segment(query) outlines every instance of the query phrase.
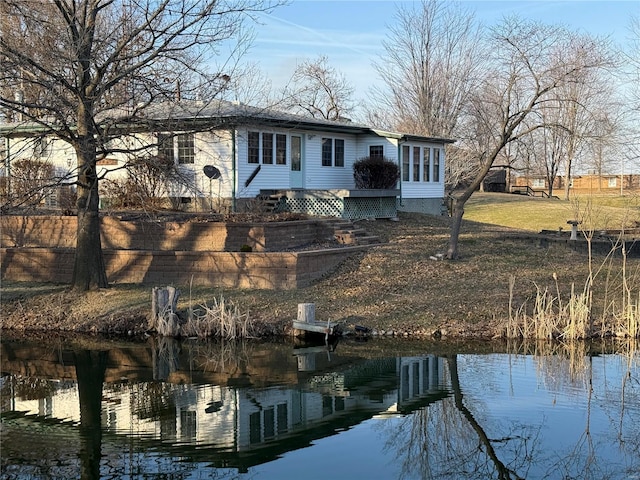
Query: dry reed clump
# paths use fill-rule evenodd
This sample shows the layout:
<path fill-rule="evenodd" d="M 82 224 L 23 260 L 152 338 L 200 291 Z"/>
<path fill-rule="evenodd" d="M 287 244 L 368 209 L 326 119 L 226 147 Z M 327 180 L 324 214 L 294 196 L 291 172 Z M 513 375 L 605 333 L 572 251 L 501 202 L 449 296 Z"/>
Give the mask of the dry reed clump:
<path fill-rule="evenodd" d="M 214 298 L 211 305 L 202 304 L 195 308 L 189 308 L 188 316 L 186 322 L 181 327 L 182 335 L 188 337 L 215 337 L 229 339 L 250 338 L 255 336 L 255 332 L 254 323 L 251 319 L 248 312 L 243 313 L 235 303 L 226 300 L 221 295 L 220 298 Z"/>
<path fill-rule="evenodd" d="M 542 289 L 536 284 L 536 294 L 531 314 L 527 314 L 527 306 L 526 302 L 517 309 L 512 309 L 512 301 L 515 282 L 515 277 L 510 278 L 510 312 L 506 330 L 506 337 L 512 338 L 561 339 L 585 339 L 593 336 L 592 307 L 592 294 L 590 288 L 586 285 L 583 292 L 576 293 L 574 284 L 571 285 L 571 294 L 565 303 L 561 297 L 556 274 L 553 275 L 556 282 L 557 296 L 549 292 L 547 288 Z"/>
<path fill-rule="evenodd" d="M 216 337 L 226 339 L 253 338 L 256 333 L 253 322 L 250 317 L 248 312 L 243 313 L 234 302 L 226 300 L 222 297 L 214 298 L 211 304 L 202 304 L 195 307 L 190 306 L 187 311 L 186 319 L 182 322 L 170 303 L 166 304 L 157 314 L 155 330 L 159 336 L 166 337 L 196 337 L 201 338 Z"/>
<path fill-rule="evenodd" d="M 510 277 L 509 288 L 509 317 L 506 328 L 506 338 L 555 339 L 574 340 L 608 336 L 627 338 L 640 338 L 640 293 L 638 275 L 628 275 L 626 259 L 626 248 L 624 242 L 614 245 L 598 269 L 594 269 L 592 264 L 593 258 L 589 249 L 589 272 L 582 291 L 576 291 L 575 284 L 571 283 L 571 289 L 568 299 L 564 300 L 560 292 L 560 287 L 557 275 L 553 274 L 556 289 L 556 293 L 551 293 L 547 288 L 543 289 L 536 285 L 536 295 L 529 314 L 526 302 L 516 309 L 513 305 L 515 277 Z M 594 322 L 594 311 L 593 298 L 595 278 L 606 272 L 606 280 L 603 287 L 605 300 L 599 322 Z M 619 271 L 615 271 L 612 260 L 618 250 L 622 255 L 622 263 Z"/>

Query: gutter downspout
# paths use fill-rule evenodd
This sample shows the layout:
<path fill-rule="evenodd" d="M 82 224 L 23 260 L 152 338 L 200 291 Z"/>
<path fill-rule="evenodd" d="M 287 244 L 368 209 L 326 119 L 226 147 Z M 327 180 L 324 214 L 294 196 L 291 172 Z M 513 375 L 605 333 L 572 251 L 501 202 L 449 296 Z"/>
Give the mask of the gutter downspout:
<path fill-rule="evenodd" d="M 236 144 L 236 132 L 235 128 L 231 128 L 232 146 L 232 213 L 236 213 L 237 206 L 236 203 L 236 191 L 237 173 L 236 169 L 237 161 L 236 157 L 237 153 Z"/>
<path fill-rule="evenodd" d="M 399 197 L 400 206 L 403 206 L 402 185 L 403 184 L 402 180 L 403 176 L 402 167 L 402 156 L 401 158 L 402 150 L 402 144 L 406 141 L 401 138 L 398 140 L 397 151 L 397 158 L 398 168 L 400 173 L 400 177 L 398 183 L 399 188 L 400 192 Z"/>

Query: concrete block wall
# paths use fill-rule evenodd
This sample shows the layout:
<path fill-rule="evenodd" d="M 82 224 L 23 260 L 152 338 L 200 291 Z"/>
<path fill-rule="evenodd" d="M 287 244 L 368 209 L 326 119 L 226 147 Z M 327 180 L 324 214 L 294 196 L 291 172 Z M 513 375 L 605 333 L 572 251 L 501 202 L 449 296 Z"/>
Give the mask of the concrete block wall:
<path fill-rule="evenodd" d="M 292 289 L 307 286 L 328 273 L 349 255 L 364 247 L 355 247 L 293 252 L 286 250 L 331 238 L 334 231 L 331 223 L 317 220 L 265 223 L 261 224 L 209 222 L 158 222 L 122 221 L 114 217 L 103 217 L 101 226 L 103 252 L 109 283 L 137 283 L 155 285 L 177 284 L 188 285 L 192 280 L 195 284 L 235 288 Z M 0 219 L 0 273 L 4 280 L 69 283 L 72 278 L 76 237 L 77 219 L 70 216 L 5 216 Z M 253 248 L 251 252 L 239 252 L 244 244 Z"/>
<path fill-rule="evenodd" d="M 318 240 L 324 240 L 332 236 L 332 225 L 320 220 L 308 220 L 284 222 L 273 222 L 257 224 L 234 222 L 175 222 L 123 221 L 115 217 L 102 217 L 101 222 L 101 241 L 104 249 L 125 250 L 184 251 L 240 251 L 244 245 L 251 247 L 252 251 L 280 251 L 308 245 Z M 1 216 L 0 221 L 0 247 L 23 247 L 74 248 L 76 241 L 77 219 L 72 216 Z"/>
<path fill-rule="evenodd" d="M 198 285 L 232 288 L 293 289 L 308 286 L 333 270 L 350 255 L 367 247 L 358 246 L 295 252 L 198 252 L 134 250 L 104 250 L 104 257 L 109 283 L 136 283 L 152 285 L 188 285 L 192 282 Z M 66 283 L 71 282 L 75 250 L 67 248 L 28 248 L 0 248 L 0 265 L 2 278 L 6 280 Z"/>

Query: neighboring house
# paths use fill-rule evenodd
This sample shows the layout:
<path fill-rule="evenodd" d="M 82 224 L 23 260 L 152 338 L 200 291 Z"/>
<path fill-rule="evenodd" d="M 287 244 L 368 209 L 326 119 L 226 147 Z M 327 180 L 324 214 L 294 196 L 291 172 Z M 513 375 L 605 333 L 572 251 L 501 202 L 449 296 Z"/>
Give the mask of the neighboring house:
<path fill-rule="evenodd" d="M 114 152 L 98 162 L 99 171 L 111 179 L 127 175 L 121 167 L 134 156 L 155 156 L 173 159 L 186 182 L 166 184 L 165 195 L 192 210 L 226 209 L 237 211 L 259 198 L 271 195 L 280 200 L 280 207 L 286 210 L 351 218 L 395 216 L 397 210 L 442 214 L 444 194 L 445 146 L 454 140 L 380 131 L 363 125 L 310 118 L 228 102 L 205 106 L 195 102 L 181 101 L 147 110 L 140 121 L 118 125 L 108 146 Z M 22 125 L 0 124 L 0 153 L 3 157 L 3 176 L 11 178 L 11 164 L 20 158 L 35 158 L 50 161 L 58 175 L 72 174 L 75 166 L 75 153 L 70 145 L 56 139 L 39 137 L 38 128 Z M 355 189 L 353 163 L 366 156 L 382 157 L 397 163 L 402 174 L 396 190 L 376 191 Z"/>
<path fill-rule="evenodd" d="M 530 175 L 526 176 L 522 176 L 512 177 L 512 183 L 510 187 L 510 193 L 528 193 L 535 196 L 541 196 L 535 194 L 548 193 L 548 182 L 546 176 L 540 175 Z M 561 177 L 556 177 L 554 181 L 554 193 L 561 189 L 563 185 Z"/>
<path fill-rule="evenodd" d="M 585 174 L 571 177 L 570 192 L 576 194 L 618 194 L 635 193 L 640 192 L 640 174 L 634 174 L 618 175 L 614 174 Z M 543 176 L 529 175 L 531 176 L 524 176 L 516 177 L 511 189 L 512 192 L 528 187 L 534 192 L 548 192 L 548 180 Z M 554 181 L 554 194 L 559 195 L 563 192 L 565 185 L 565 178 L 562 176 L 557 176 Z"/>

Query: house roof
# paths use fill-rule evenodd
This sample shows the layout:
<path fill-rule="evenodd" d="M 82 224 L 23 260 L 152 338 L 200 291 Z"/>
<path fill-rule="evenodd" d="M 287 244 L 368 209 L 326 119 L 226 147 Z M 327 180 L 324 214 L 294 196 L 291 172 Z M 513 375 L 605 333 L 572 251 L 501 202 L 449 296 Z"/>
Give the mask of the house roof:
<path fill-rule="evenodd" d="M 106 119 L 103 123 L 108 125 L 112 132 L 121 131 L 149 131 L 186 129 L 207 130 L 218 128 L 230 128 L 244 125 L 257 124 L 280 128 L 295 128 L 313 131 L 353 134 L 367 134 L 404 141 L 416 141 L 446 143 L 452 143 L 456 140 L 444 138 L 424 136 L 378 130 L 371 127 L 346 120 L 338 121 L 314 118 L 281 111 L 276 109 L 255 107 L 239 103 L 218 100 L 206 103 L 198 101 L 181 100 L 177 102 L 165 102 L 152 104 L 141 109 L 135 118 L 128 118 L 118 111 L 104 112 L 101 116 Z M 41 134 L 49 129 L 35 123 L 7 124 L 0 124 L 0 132 L 1 136 Z"/>

